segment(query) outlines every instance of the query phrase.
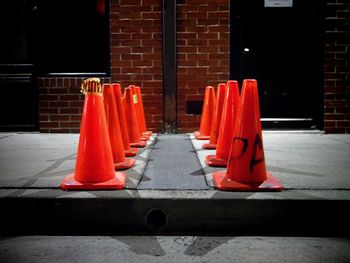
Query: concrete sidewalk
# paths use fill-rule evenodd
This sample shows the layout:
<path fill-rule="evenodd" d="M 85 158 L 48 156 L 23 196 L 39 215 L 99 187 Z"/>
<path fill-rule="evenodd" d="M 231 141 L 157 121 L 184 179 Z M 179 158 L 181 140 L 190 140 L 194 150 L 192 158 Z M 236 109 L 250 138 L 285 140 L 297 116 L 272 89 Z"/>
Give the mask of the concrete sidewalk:
<path fill-rule="evenodd" d="M 346 212 L 350 207 L 350 135 L 326 135 L 318 133 L 278 132 L 264 132 L 263 136 L 267 169 L 284 184 L 286 189 L 281 192 L 221 192 L 212 187 L 211 173 L 219 169 L 207 168 L 204 163 L 204 157 L 214 151 L 202 150 L 201 145 L 207 141 L 196 141 L 188 135 L 163 135 L 153 136 L 148 145 L 137 157 L 137 164 L 133 169 L 126 171 L 128 176 L 126 189 L 121 191 L 83 191 L 67 192 L 60 190 L 59 185 L 63 178 L 74 170 L 76 150 L 79 134 L 0 133 L 0 204 L 6 212 L 2 219 L 6 222 L 18 222 L 17 228 L 1 229 L 3 233 L 52 234 L 88 234 L 155 231 L 166 233 L 232 233 L 264 235 L 307 235 L 348 236 L 350 231 L 347 226 L 350 219 Z M 197 155 L 198 159 L 191 165 L 181 166 Z M 182 145 L 175 153 L 167 147 L 177 145 Z M 164 153 L 172 159 L 167 167 L 167 160 L 161 158 Z M 155 157 L 162 160 L 157 165 Z M 181 184 L 176 184 L 176 180 L 181 180 Z M 190 183 L 185 183 L 187 176 Z M 172 180 L 165 180 L 166 176 Z"/>
<path fill-rule="evenodd" d="M 226 263 L 238 262 L 293 263 L 297 262 L 308 263 L 344 263 L 350 261 L 350 239 L 341 238 L 293 237 L 258 237 L 226 236 L 220 237 L 214 236 L 86 236 L 22 236 L 18 237 L 7 237 L 0 239 L 0 263 L 31 263 L 48 263 L 82 262 L 86 263 L 105 262 L 114 262 L 154 263 L 158 262 L 179 263 L 228 262 Z"/>

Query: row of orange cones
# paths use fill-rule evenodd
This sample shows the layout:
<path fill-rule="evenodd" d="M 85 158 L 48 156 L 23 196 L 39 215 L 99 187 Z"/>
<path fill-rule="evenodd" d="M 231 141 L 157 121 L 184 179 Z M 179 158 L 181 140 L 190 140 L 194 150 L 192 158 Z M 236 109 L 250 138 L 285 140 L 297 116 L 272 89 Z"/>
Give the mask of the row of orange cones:
<path fill-rule="evenodd" d="M 217 92 L 217 96 L 213 87 L 209 86 L 206 88 L 201 121 L 199 131 L 194 132 L 195 138 L 199 140 L 209 140 L 209 143 L 203 145 L 203 149 L 216 149 L 216 154 L 206 156 L 206 162 L 209 166 L 222 167 L 227 167 L 226 171 L 213 173 L 213 179 L 216 187 L 221 190 L 259 191 L 260 190 L 281 190 L 283 187 L 279 180 L 266 171 L 261 125 L 257 81 L 253 79 L 247 79 L 243 81 L 241 96 L 239 93 L 238 81 L 230 81 L 218 85 Z"/>
<path fill-rule="evenodd" d="M 126 180 L 126 174 L 122 172 L 115 172 L 115 170 L 123 170 L 131 168 L 135 163 L 135 159 L 131 158 L 124 158 L 134 156 L 139 152 L 137 148 L 146 146 L 146 142 L 152 134 L 152 131 L 147 131 L 140 87 L 136 86 L 130 86 L 124 89 L 124 96 L 122 96 L 121 88 L 119 84 L 101 84 L 99 78 L 89 78 L 84 81 L 82 85 L 82 91 L 85 95 L 85 99 L 83 111 L 77 156 L 75 168 L 75 173 L 68 175 L 62 182 L 60 187 L 64 190 L 68 190 L 81 189 L 85 190 L 104 189 L 120 189 L 124 188 Z"/>

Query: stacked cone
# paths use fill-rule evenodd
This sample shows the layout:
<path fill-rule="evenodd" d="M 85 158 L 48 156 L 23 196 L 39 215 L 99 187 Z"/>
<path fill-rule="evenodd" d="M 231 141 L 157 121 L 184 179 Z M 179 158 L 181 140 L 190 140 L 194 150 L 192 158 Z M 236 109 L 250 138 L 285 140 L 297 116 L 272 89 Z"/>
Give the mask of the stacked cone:
<path fill-rule="evenodd" d="M 242 90 L 242 96 L 237 115 L 237 123 L 234 130 L 227 168 L 227 171 L 213 173 L 213 179 L 215 184 L 218 189 L 223 190 L 254 191 L 277 191 L 283 189 L 283 185 L 279 181 L 279 180 L 266 171 L 264 152 L 261 128 L 259 104 L 257 85 L 256 80 L 244 80 Z"/>
<path fill-rule="evenodd" d="M 200 124 L 200 130 L 194 132 L 194 135 L 197 140 L 208 140 L 210 137 L 211 129 L 213 118 L 215 107 L 216 100 L 215 97 L 215 91 L 213 87 L 211 86 L 207 86 L 205 90 L 204 101 L 202 112 L 202 114 Z"/>
<path fill-rule="evenodd" d="M 125 186 L 126 174 L 119 172 L 115 172 L 114 162 L 107 124 L 102 94 L 104 93 L 99 78 L 91 78 L 84 81 L 82 85 L 82 91 L 85 95 L 85 99 L 82 118 L 78 149 L 75 168 L 75 172 L 69 175 L 62 181 L 61 186 L 62 190 L 75 190 L 79 189 L 84 190 L 111 189 L 121 189 Z"/>
<path fill-rule="evenodd" d="M 150 136 L 150 134 L 149 133 L 145 133 L 142 131 L 146 131 L 146 125 L 144 122 L 144 114 L 142 108 L 141 110 L 141 106 L 140 99 L 142 99 L 141 96 L 140 88 L 134 85 L 130 85 L 132 86 L 128 86 L 131 88 L 134 104 L 135 111 L 137 119 L 137 121 L 139 132 L 141 137 L 140 138 L 141 141 L 145 141 L 149 140 Z M 139 94 L 137 93 L 140 93 L 140 96 Z M 144 129 L 143 127 L 144 125 Z"/>
<path fill-rule="evenodd" d="M 222 112 L 225 96 L 226 88 L 226 84 L 221 82 L 218 86 L 217 91 L 216 102 L 216 106 L 214 112 L 210 135 L 210 139 L 208 144 L 203 144 L 202 148 L 207 149 L 216 149 L 216 146 L 218 138 L 220 128 Z"/>
<path fill-rule="evenodd" d="M 131 86 L 124 89 L 125 98 L 123 101 L 125 108 L 127 128 L 129 136 L 130 142 L 130 146 L 133 147 L 144 147 L 146 146 L 146 142 L 142 140 L 141 139 L 141 134 L 139 126 L 136 112 L 135 107 L 135 103 L 133 94 Z"/>
<path fill-rule="evenodd" d="M 238 82 L 236 81 L 228 81 L 227 84 L 226 93 L 223 106 L 221 119 L 221 123 L 220 127 L 215 155 L 208 155 L 206 158 L 206 162 L 209 166 L 220 167 L 226 167 L 229 157 L 231 142 L 232 142 L 233 132 L 235 126 L 237 111 L 239 104 L 240 97 L 239 93 Z"/>
<path fill-rule="evenodd" d="M 121 88 L 120 84 L 116 83 L 114 83 L 113 85 L 112 83 L 116 103 L 119 120 L 122 136 L 125 156 L 130 157 L 134 156 L 138 153 L 138 149 L 136 148 L 131 148 L 130 145 L 130 141 L 128 131 L 127 123 L 126 119 L 124 106 L 122 97 Z"/>
<path fill-rule="evenodd" d="M 104 84 L 103 87 L 104 106 L 105 106 L 107 124 L 109 132 L 109 134 L 112 150 L 113 158 L 115 165 L 115 170 L 122 170 L 131 168 L 135 163 L 135 159 L 129 158 L 125 158 L 125 155 L 123 142 L 118 113 L 117 114 L 117 109 L 114 92 L 113 86 L 110 84 Z"/>
<path fill-rule="evenodd" d="M 143 102 L 142 98 L 141 89 L 139 86 L 135 86 L 133 90 L 134 97 L 136 94 L 136 97 L 137 103 L 135 104 L 138 117 L 138 121 L 140 129 L 142 134 L 146 136 L 150 136 L 154 133 L 151 131 L 147 130 L 146 122 L 145 119 L 145 115 L 144 111 Z"/>

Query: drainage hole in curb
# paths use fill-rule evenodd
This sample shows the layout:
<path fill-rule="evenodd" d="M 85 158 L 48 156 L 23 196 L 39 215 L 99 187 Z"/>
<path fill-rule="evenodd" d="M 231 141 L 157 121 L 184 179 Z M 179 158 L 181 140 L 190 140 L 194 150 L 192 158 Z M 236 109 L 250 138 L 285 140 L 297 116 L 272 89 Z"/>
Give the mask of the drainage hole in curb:
<path fill-rule="evenodd" d="M 162 229 L 166 227 L 168 219 L 167 220 L 167 216 L 162 209 L 157 208 L 153 208 L 148 211 L 145 217 L 145 223 L 148 228 L 153 231 L 159 231 Z"/>

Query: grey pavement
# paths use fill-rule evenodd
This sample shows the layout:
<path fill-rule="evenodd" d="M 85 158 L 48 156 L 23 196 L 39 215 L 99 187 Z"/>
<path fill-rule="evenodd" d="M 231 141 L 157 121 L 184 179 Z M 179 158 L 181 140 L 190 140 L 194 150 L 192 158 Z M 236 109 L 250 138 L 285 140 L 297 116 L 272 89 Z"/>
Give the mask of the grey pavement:
<path fill-rule="evenodd" d="M 327 135 L 320 133 L 282 132 L 264 132 L 263 137 L 267 169 L 284 184 L 285 190 L 278 192 L 221 192 L 212 187 L 211 173 L 223 168 L 208 168 L 204 162 L 205 156 L 214 152 L 201 149 L 201 145 L 207 141 L 193 140 L 192 135 L 180 134 L 176 135 L 168 134 L 154 135 L 146 148 L 136 157 L 137 163 L 135 167 L 124 172 L 128 175 L 126 189 L 119 191 L 63 191 L 58 187 L 63 178 L 74 170 L 78 138 L 79 134 L 0 133 L 0 205 L 3 211 L 2 220 L 9 225 L 17 225 L 0 229 L 0 233 L 10 235 L 34 234 L 97 235 L 146 232 L 150 230 L 168 234 L 187 233 L 198 234 L 270 235 L 350 236 L 348 211 L 350 207 L 350 135 Z"/>
<path fill-rule="evenodd" d="M 77 148 L 78 148 L 79 134 L 50 134 L 28 133 L 0 133 L 0 188 L 27 189 L 58 189 L 63 178 L 74 171 Z M 147 148 L 140 148 L 139 152 L 136 157 L 136 165 L 131 169 L 124 171 L 127 175 L 126 189 L 135 189 L 140 181 L 147 162 L 150 149 L 156 139 L 155 134 L 147 143 Z"/>
<path fill-rule="evenodd" d="M 263 137 L 267 169 L 284 184 L 286 189 L 301 190 L 350 190 L 350 135 L 329 135 L 313 133 L 299 133 L 265 132 Z M 60 183 L 65 176 L 74 171 L 76 153 L 79 134 L 71 134 L 4 133 L 0 133 L 0 188 L 17 188 L 22 189 L 49 188 L 59 188 Z M 140 189 L 176 189 L 181 190 L 200 189 L 205 190 L 209 188 L 199 179 L 203 173 L 208 174 L 223 168 L 210 168 L 205 165 L 204 160 L 206 155 L 216 153 L 212 150 L 203 150 L 201 146 L 205 141 L 191 140 L 198 157 L 196 158 L 194 152 L 187 135 L 159 135 L 158 140 L 153 136 L 146 149 L 142 149 L 136 158 L 136 166 L 132 169 L 125 171 L 128 175 L 127 189 L 136 189 L 140 182 Z M 173 175 L 173 180 L 169 179 Z"/>
<path fill-rule="evenodd" d="M 185 134 L 166 134 L 157 136 L 157 141 L 152 150 L 149 161 L 138 189 L 179 189 L 183 190 L 198 189 L 206 190 L 208 187 L 204 179 L 202 169 L 195 153 L 189 136 Z"/>
<path fill-rule="evenodd" d="M 319 133 L 275 132 L 263 132 L 263 139 L 267 169 L 269 171 L 283 183 L 286 189 L 303 190 L 350 190 L 350 135 L 345 134 L 331 135 L 327 135 Z M 215 171 L 225 170 L 222 168 L 214 168 L 208 167 L 205 163 L 205 156 L 215 154 L 215 150 L 205 150 L 201 147 L 206 141 L 193 140 L 194 146 L 198 154 L 201 165 L 205 171 L 209 184 L 212 185 L 210 174 Z"/>
<path fill-rule="evenodd" d="M 134 237 L 130 236 L 19 236 L 17 237 L 4 237 L 0 239 L 0 262 L 5 263 L 12 262 L 23 263 L 57 262 L 61 263 L 82 262 L 88 263 L 93 262 L 140 262 L 144 263 L 165 262 L 171 263 L 179 262 L 183 263 L 190 262 L 255 262 L 278 263 L 282 262 L 325 263 L 343 263 L 350 262 L 350 240 L 343 238 L 292 237 L 269 237 L 253 236 L 249 237 L 235 236 L 141 236 Z"/>

